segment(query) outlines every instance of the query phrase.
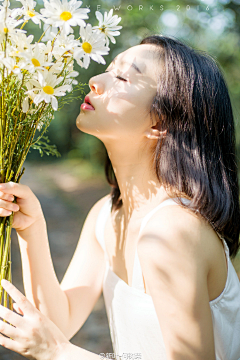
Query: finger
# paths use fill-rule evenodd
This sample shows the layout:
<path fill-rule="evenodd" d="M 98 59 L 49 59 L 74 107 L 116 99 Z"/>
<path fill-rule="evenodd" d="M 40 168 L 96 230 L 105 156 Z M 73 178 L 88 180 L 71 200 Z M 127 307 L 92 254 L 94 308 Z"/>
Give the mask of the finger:
<path fill-rule="evenodd" d="M 24 314 L 31 311 L 33 306 L 21 292 L 11 283 L 5 279 L 1 279 L 1 284 L 6 291 L 22 310 Z M 14 314 L 13 312 L 9 310 L 12 314 Z M 19 316 L 17 315 L 15 314 L 15 316 Z M 16 324 L 14 323 L 13 323 L 14 325 Z M 1 310 L 1 306 L 0 308 Z"/>
<path fill-rule="evenodd" d="M 6 217 L 11 215 L 12 213 L 13 212 L 8 210 L 2 209 L 0 209 L 0 216 L 2 217 Z"/>
<path fill-rule="evenodd" d="M 2 192 L 7 193 L 17 196 L 19 198 L 26 199 L 29 195 L 30 188 L 28 186 L 13 182 L 9 181 L 11 182 L 5 183 L 0 183 L 0 191 L 4 191 Z"/>
<path fill-rule="evenodd" d="M 0 321 L 0 333 L 1 333 L 6 336 L 11 337 L 13 339 L 17 339 L 19 337 L 18 332 L 19 334 L 19 330 L 15 327 L 11 325 L 6 323 L 7 322 Z"/>
<path fill-rule="evenodd" d="M 23 318 L 9 309 L 1 305 L 0 306 L 0 318 L 1 318 L 11 324 L 15 326 L 16 327 L 20 327 L 21 321 L 22 319 Z"/>
<path fill-rule="evenodd" d="M 13 309 L 21 315 L 24 315 L 22 311 L 16 303 L 13 303 Z"/>
<path fill-rule="evenodd" d="M 0 191 L 0 198 L 5 200 L 8 201 L 12 202 L 14 200 L 14 196 L 11 194 L 4 193 L 3 191 Z"/>
<path fill-rule="evenodd" d="M 9 211 L 18 211 L 19 209 L 19 205 L 11 202 L 9 202 L 5 200 L 0 199 L 0 208 L 2 208 Z"/>
<path fill-rule="evenodd" d="M 10 350 L 14 351 L 20 354 L 21 353 L 20 344 L 16 341 L 9 338 L 5 337 L 4 336 L 0 334 L 0 345 L 1 345 L 6 348 Z"/>

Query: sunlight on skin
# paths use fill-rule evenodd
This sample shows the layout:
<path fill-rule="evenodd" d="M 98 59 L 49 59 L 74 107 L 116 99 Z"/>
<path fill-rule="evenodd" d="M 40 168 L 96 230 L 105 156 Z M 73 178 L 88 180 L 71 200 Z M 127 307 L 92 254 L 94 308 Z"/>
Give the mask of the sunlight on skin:
<path fill-rule="evenodd" d="M 117 56 L 113 62 L 109 65 L 104 73 L 94 76 L 89 81 L 90 90 L 89 98 L 96 111 L 86 111 L 81 109 L 76 121 L 79 130 L 97 137 L 103 142 L 106 148 L 119 184 L 123 202 L 123 209 L 128 219 L 134 210 L 142 208 L 143 212 L 148 208 L 168 197 L 165 190 L 160 185 L 152 166 L 153 157 L 152 150 L 159 138 L 166 136 L 166 130 L 160 132 L 155 126 L 157 122 L 153 123 L 149 113 L 151 105 L 157 90 L 157 79 L 163 68 L 163 63 L 159 61 L 159 52 L 156 52 L 156 46 L 151 44 L 144 44 L 131 47 Z M 134 62 L 141 72 L 141 74 L 131 65 Z M 121 75 L 121 79 L 116 77 Z"/>
<path fill-rule="evenodd" d="M 9 323 L 9 324 L 3 321 L 0 322 L 0 332 L 8 337 L 5 337 L 0 334 L 0 342 L 1 346 L 5 347 L 22 355 L 28 358 L 33 358 L 37 360 L 45 359 L 47 360 L 54 359 L 55 355 L 59 350 L 59 344 L 64 345 L 71 344 L 55 324 L 38 310 L 31 303 L 13 284 L 4 279 L 0 282 L 2 286 L 16 303 L 15 308 L 20 307 L 22 315 L 17 314 L 1 305 L 0 306 L 0 317 Z"/>

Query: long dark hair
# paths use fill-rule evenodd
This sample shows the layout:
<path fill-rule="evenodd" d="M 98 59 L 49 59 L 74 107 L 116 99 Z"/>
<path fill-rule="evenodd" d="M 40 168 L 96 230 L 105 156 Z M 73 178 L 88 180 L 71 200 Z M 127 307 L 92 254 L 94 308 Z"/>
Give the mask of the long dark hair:
<path fill-rule="evenodd" d="M 163 131 L 167 128 L 167 136 L 163 139 L 159 139 L 154 152 L 154 161 L 156 173 L 160 183 L 166 190 L 170 188 L 179 203 L 195 212 L 198 211 L 227 242 L 231 258 L 235 257 L 240 247 L 239 239 L 240 223 L 239 190 L 235 137 L 235 129 L 232 108 L 227 86 L 222 71 L 216 60 L 206 53 L 200 50 L 196 50 L 176 39 L 164 36 L 150 35 L 142 40 L 139 44 L 155 44 L 159 59 L 163 59 L 164 71 L 159 72 L 156 94 L 151 105 L 150 112 L 151 120 L 153 115 L 157 118 L 159 129 Z M 109 158 L 106 151 L 105 173 L 108 182 L 111 186 L 112 210 L 117 210 L 122 206 L 121 193 Z M 189 205 L 183 204 L 180 198 L 181 195 L 192 200 Z"/>

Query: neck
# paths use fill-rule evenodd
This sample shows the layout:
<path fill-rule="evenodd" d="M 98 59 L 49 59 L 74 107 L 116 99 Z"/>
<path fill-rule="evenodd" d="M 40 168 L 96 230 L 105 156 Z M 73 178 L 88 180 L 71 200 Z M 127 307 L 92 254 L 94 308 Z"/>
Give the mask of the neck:
<path fill-rule="evenodd" d="M 117 146 L 113 149 L 106 146 L 120 190 L 122 202 L 123 203 L 121 211 L 125 214 L 127 220 L 129 219 L 134 215 L 141 217 L 145 212 L 170 197 L 162 185 L 160 184 L 156 174 L 153 161 L 146 150 L 141 152 L 139 151 L 139 147 L 135 152 L 133 148 L 130 150 L 123 149 L 123 146 Z"/>

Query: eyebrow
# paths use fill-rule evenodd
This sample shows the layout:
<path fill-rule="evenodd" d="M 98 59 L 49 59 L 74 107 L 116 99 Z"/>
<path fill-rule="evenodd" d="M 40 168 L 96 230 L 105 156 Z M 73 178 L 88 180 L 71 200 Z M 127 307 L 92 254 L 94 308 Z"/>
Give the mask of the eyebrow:
<path fill-rule="evenodd" d="M 142 74 L 141 70 L 139 69 L 137 65 L 133 62 L 132 63 L 132 64 L 129 63 L 125 61 L 120 61 L 123 63 L 124 63 L 128 64 L 132 67 L 138 72 L 141 74 Z M 117 59 L 118 56 L 116 56 L 112 61 L 113 65 Z"/>

